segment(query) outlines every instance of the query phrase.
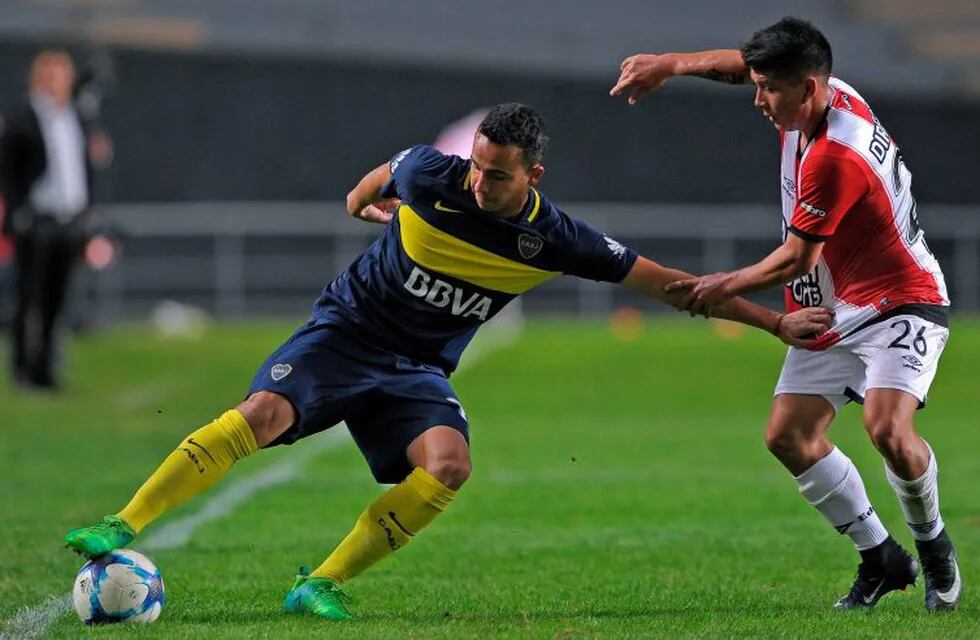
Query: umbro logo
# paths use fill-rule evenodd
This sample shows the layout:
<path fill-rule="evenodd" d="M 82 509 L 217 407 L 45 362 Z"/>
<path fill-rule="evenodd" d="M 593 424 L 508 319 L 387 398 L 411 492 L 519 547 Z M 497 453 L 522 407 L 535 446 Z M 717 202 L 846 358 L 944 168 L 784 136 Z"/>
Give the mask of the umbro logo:
<path fill-rule="evenodd" d="M 518 249 L 521 256 L 525 259 L 531 259 L 539 253 L 543 247 L 543 240 L 539 237 L 526 234 L 521 234 L 518 238 Z"/>
<path fill-rule="evenodd" d="M 279 363 L 274 365 L 271 369 L 270 374 L 274 381 L 278 381 L 289 375 L 291 373 L 292 369 L 291 365 L 287 364 L 283 364 Z"/>
<path fill-rule="evenodd" d="M 462 213 L 462 210 L 455 209 L 447 207 L 443 204 L 441 200 L 437 200 L 434 205 L 434 208 L 439 211 L 447 212 L 452 213 Z"/>
<path fill-rule="evenodd" d="M 787 196 L 792 198 L 796 198 L 796 184 L 791 178 L 784 177 L 783 180 L 782 185 L 784 192 Z"/>
<path fill-rule="evenodd" d="M 840 525 L 834 525 L 838 533 L 842 535 L 846 533 L 851 526 L 857 522 L 863 522 L 873 515 L 875 512 L 873 507 L 869 506 L 867 510 L 858 515 L 857 519 Z"/>
<path fill-rule="evenodd" d="M 918 367 L 923 366 L 923 362 L 915 356 L 911 355 L 906 355 L 902 358 L 911 365 Z"/>
<path fill-rule="evenodd" d="M 903 358 L 904 362 L 902 366 L 904 368 L 912 370 L 918 373 L 921 373 L 923 364 L 921 360 L 914 356 L 910 355 L 904 355 Z"/>
<path fill-rule="evenodd" d="M 936 526 L 938 522 L 938 518 L 933 520 L 925 523 L 908 523 L 909 527 L 914 531 L 920 533 L 928 533 L 932 531 Z"/>
<path fill-rule="evenodd" d="M 812 205 L 804 201 L 800 200 L 798 205 L 807 212 L 816 216 L 822 218 L 826 217 L 827 213 L 825 210 Z"/>

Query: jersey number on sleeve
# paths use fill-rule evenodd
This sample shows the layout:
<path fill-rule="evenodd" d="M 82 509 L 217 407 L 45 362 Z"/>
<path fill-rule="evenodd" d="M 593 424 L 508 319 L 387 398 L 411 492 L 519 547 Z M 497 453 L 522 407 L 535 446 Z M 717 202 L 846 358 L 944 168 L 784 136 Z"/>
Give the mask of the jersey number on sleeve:
<path fill-rule="evenodd" d="M 906 239 L 909 244 L 913 244 L 920 238 L 921 230 L 915 198 L 909 192 L 907 200 L 908 202 L 906 214 L 908 218 L 908 229 Z M 900 196 L 905 185 L 908 181 L 906 177 L 911 175 L 906 166 L 900 150 L 896 148 L 894 156 L 893 173 L 894 189 L 894 193 L 896 197 Z M 933 254 L 926 243 L 924 238 L 921 239 L 926 251 Z"/>

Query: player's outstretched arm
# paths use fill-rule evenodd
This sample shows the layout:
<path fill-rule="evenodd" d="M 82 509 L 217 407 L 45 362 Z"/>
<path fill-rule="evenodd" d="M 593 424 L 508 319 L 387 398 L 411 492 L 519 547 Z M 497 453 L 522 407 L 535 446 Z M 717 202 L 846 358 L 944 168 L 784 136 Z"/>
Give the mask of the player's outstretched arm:
<path fill-rule="evenodd" d="M 390 164 L 386 162 L 367 173 L 347 196 L 346 201 L 347 210 L 349 214 L 364 221 L 385 224 L 390 223 L 393 217 L 389 210 L 399 205 L 398 199 L 381 199 L 381 190 L 390 178 Z"/>
<path fill-rule="evenodd" d="M 723 49 L 686 53 L 638 54 L 625 59 L 621 64 L 621 71 L 618 81 L 610 91 L 610 96 L 617 96 L 629 90 L 628 104 L 634 105 L 645 94 L 661 87 L 671 77 L 684 75 L 700 77 L 730 84 L 746 84 L 752 82 L 739 50 Z"/>
<path fill-rule="evenodd" d="M 778 313 L 740 298 L 731 298 L 718 305 L 712 312 L 713 316 L 738 322 L 764 330 L 775 335 L 784 342 L 793 346 L 806 347 L 812 342 L 812 338 L 824 332 L 829 328 L 833 313 L 824 307 L 813 307 L 787 314 Z M 640 256 L 622 283 L 629 288 L 678 308 L 686 294 L 686 290 L 669 291 L 667 285 L 673 282 L 689 280 L 694 277 L 685 272 L 660 265 Z"/>
<path fill-rule="evenodd" d="M 813 270 L 819 260 L 823 246 L 822 242 L 806 240 L 792 233 L 783 244 L 759 262 L 732 272 L 711 274 L 683 279 L 667 285 L 667 293 L 684 293 L 677 306 L 681 309 L 689 311 L 693 314 L 713 314 L 713 309 L 724 301 L 735 296 L 765 289 L 790 281 Z"/>

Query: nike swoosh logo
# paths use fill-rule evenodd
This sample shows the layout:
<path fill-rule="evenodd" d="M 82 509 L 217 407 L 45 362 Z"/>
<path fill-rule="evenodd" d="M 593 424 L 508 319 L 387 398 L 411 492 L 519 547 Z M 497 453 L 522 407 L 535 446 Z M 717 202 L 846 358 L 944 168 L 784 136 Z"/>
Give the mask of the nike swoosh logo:
<path fill-rule="evenodd" d="M 199 448 L 210 458 L 212 462 L 216 464 L 216 460 L 208 450 L 202 445 L 197 442 L 192 438 L 188 438 L 188 443 L 193 445 Z"/>
<path fill-rule="evenodd" d="M 389 511 L 388 514 L 391 519 L 406 536 L 413 537 L 415 535 L 399 522 L 396 515 L 393 511 Z"/>
<path fill-rule="evenodd" d="M 875 599 L 879 591 L 884 584 L 885 580 L 886 579 L 882 579 L 871 593 L 863 598 L 863 603 L 866 605 L 872 605 L 875 601 Z"/>
<path fill-rule="evenodd" d="M 441 200 L 437 200 L 434 206 L 435 209 L 441 211 L 453 213 L 462 213 L 463 211 L 455 209 L 450 208 L 443 205 Z"/>
<path fill-rule="evenodd" d="M 954 582 L 946 592 L 936 591 L 936 596 L 941 600 L 947 604 L 953 604 L 959 596 L 961 585 L 961 579 L 957 563 L 954 567 L 955 573 Z"/>

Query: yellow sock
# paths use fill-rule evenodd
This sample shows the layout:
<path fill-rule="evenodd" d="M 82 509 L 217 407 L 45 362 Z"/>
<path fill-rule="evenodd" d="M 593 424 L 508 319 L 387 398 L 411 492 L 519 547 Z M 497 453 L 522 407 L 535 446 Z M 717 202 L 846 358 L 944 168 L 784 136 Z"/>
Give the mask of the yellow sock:
<path fill-rule="evenodd" d="M 340 584 L 359 574 L 394 551 L 408 544 L 412 537 L 435 519 L 455 497 L 457 492 L 448 488 L 421 467 L 417 467 L 404 481 L 387 491 L 360 516 L 353 529 L 324 562 L 311 575 L 317 577 L 327 577 Z"/>
<path fill-rule="evenodd" d="M 206 490 L 221 478 L 235 462 L 253 453 L 257 447 L 252 431 L 243 415 L 238 410 L 229 410 L 212 422 L 189 435 L 164 461 L 139 489 L 126 507 L 116 515 L 138 532 L 165 512 Z"/>

